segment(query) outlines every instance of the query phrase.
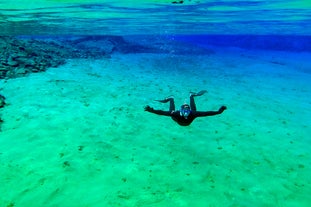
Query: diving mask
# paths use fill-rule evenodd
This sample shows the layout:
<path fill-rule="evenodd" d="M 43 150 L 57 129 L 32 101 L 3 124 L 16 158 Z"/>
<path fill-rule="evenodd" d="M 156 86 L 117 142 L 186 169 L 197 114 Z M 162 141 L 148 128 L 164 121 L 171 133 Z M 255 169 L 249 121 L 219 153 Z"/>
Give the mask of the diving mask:
<path fill-rule="evenodd" d="M 180 115 L 186 118 L 186 120 L 189 115 L 190 113 L 191 112 L 190 107 L 188 104 L 184 104 L 183 106 L 182 104 L 180 111 Z"/>

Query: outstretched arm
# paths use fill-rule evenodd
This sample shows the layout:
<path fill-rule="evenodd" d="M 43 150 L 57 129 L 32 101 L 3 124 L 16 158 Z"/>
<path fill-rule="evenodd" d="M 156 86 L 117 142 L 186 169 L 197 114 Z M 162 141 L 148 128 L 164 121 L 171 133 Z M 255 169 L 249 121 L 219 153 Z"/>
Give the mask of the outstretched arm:
<path fill-rule="evenodd" d="M 225 110 L 228 108 L 225 106 L 221 106 L 218 111 L 210 111 L 202 112 L 196 111 L 195 114 L 196 117 L 211 116 L 220 114 Z"/>
<path fill-rule="evenodd" d="M 167 116 L 171 116 L 171 112 L 169 111 L 158 110 L 154 110 L 153 108 L 148 105 L 146 106 L 145 106 L 144 110 L 155 114 Z"/>

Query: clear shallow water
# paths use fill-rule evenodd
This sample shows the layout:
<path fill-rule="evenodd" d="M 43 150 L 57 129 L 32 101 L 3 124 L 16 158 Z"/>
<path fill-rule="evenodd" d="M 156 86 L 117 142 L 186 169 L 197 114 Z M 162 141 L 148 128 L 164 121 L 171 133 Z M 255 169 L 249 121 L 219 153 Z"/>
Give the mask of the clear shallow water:
<path fill-rule="evenodd" d="M 0 169 L 1 184 L 0 193 L 7 196 L 0 198 L 0 206 L 62 206 L 66 207 L 105 206 L 248 206 L 260 207 L 264 206 L 309 207 L 310 201 L 310 155 L 309 150 L 310 118 L 310 102 L 308 98 L 310 93 L 310 75 L 296 70 L 303 63 L 290 54 L 265 51 L 261 53 L 245 51 L 241 52 L 220 50 L 210 55 L 203 56 L 159 54 L 118 54 L 96 61 L 92 59 L 69 60 L 67 64 L 57 68 L 51 68 L 44 73 L 37 73 L 25 78 L 19 78 L 1 81 L 1 93 L 5 95 L 9 104 L 0 111 L 4 121 L 0 139 L 0 158 L 2 162 Z M 198 90 L 206 87 L 209 93 L 196 99 L 197 106 L 201 109 L 217 109 L 223 102 L 228 106 L 228 110 L 220 116 L 198 119 L 189 127 L 180 127 L 168 117 L 161 117 L 143 112 L 143 105 L 148 104 L 158 109 L 165 109 L 169 106 L 152 101 L 155 99 L 172 94 L 176 97 L 176 104 L 182 104 L 188 97 L 188 90 Z"/>
<path fill-rule="evenodd" d="M 0 110 L 0 117 L 3 121 L 0 125 L 0 184 L 0 206 L 82 206 L 270 206 L 310 206 L 310 124 L 310 53 L 300 53 L 310 51 L 310 4 L 306 1 L 185 1 L 181 4 L 174 4 L 170 1 L 152 0 L 142 2 L 129 0 L 103 2 L 98 0 L 91 1 L 63 0 L 19 0 L 7 2 L 0 0 L 0 11 L 1 35 L 33 35 L 21 40 L 2 37 L 1 71 L 25 73 L 26 65 L 37 73 L 25 77 L 12 79 L 8 76 L 0 81 L 0 93 L 6 97 L 7 105 Z M 195 91 L 207 88 L 208 94 L 197 99 L 198 107 L 202 109 L 213 110 L 224 104 L 228 106 L 228 110 L 220 116 L 198 119 L 189 127 L 181 128 L 167 117 L 160 117 L 143 112 L 143 106 L 149 104 L 158 109 L 166 109 L 167 105 L 158 104 L 151 100 L 173 94 L 176 98 L 176 105 L 188 100 L 188 90 Z M 54 68 L 43 68 L 42 73 L 38 73 L 37 66 L 46 59 L 55 60 L 59 59 L 67 63 Z M 135 45 L 128 45 L 119 37 L 111 37 L 110 42 L 97 35 L 119 35 Z M 94 61 L 92 52 L 102 48 L 107 54 Z M 86 39 L 73 35 L 93 35 Z M 58 39 L 69 38 L 61 44 Z M 74 58 L 71 53 L 82 54 Z M 33 38 L 47 42 L 35 42 Z M 78 40 L 73 43 L 68 40 Z"/>
<path fill-rule="evenodd" d="M 182 1 L 177 1 L 167 0 L 157 1 L 153 0 L 143 1 L 133 1 L 129 0 L 121 1 L 102 1 L 96 0 L 90 1 L 68 0 L 46 0 L 42 1 L 36 0 L 30 1 L 26 0 L 10 1 L 11 2 L 1 0 L 0 3 L 0 21 L 2 29 L 0 34 L 4 35 L 29 34 L 67 34 L 100 35 L 149 34 L 272 34 L 307 35 L 311 34 L 311 4 L 309 0 L 293 1 L 265 1 L 261 0 L 255 1 L 208 1 L 200 0 L 192 1 L 188 0 Z"/>

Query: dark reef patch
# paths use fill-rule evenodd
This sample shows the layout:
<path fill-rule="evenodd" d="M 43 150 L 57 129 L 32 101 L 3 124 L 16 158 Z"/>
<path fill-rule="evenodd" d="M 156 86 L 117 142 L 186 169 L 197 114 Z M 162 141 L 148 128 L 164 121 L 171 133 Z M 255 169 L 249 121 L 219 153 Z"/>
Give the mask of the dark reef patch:
<path fill-rule="evenodd" d="M 4 107 L 5 103 L 5 97 L 4 96 L 0 94 L 0 108 Z"/>
<path fill-rule="evenodd" d="M 93 44 L 89 43 L 87 38 L 83 37 L 79 37 L 74 39 L 58 38 L 44 38 L 22 37 L 16 37 L 2 36 L 0 39 L 0 48 L 1 52 L 0 63 L 0 79 L 14 78 L 24 76 L 30 73 L 33 73 L 45 71 L 50 67 L 56 67 L 65 63 L 67 59 L 80 58 L 99 58 L 108 57 L 115 49 L 117 43 L 113 42 L 109 38 L 103 39 L 99 42 L 95 40 Z M 91 46 L 86 46 L 88 42 Z"/>
<path fill-rule="evenodd" d="M 4 107 L 6 103 L 5 102 L 5 97 L 4 96 L 0 94 L 0 108 L 3 108 Z M 1 115 L 0 118 L 0 133 L 1 131 L 1 126 L 4 121 L 1 119 Z"/>
<path fill-rule="evenodd" d="M 182 54 L 186 55 L 191 54 L 209 54 L 213 52 L 210 50 L 182 42 L 175 41 L 171 38 L 164 37 L 144 36 L 136 36 L 127 37 L 106 35 L 104 36 L 98 36 L 62 36 L 58 37 L 52 36 L 0 36 L 0 79 L 7 79 L 11 78 L 22 77 L 30 73 L 42 72 L 51 67 L 57 67 L 65 63 L 67 59 L 84 58 L 91 58 L 96 59 L 105 58 L 109 58 L 111 54 L 116 53 L 128 54 L 129 53 L 159 53 Z"/>

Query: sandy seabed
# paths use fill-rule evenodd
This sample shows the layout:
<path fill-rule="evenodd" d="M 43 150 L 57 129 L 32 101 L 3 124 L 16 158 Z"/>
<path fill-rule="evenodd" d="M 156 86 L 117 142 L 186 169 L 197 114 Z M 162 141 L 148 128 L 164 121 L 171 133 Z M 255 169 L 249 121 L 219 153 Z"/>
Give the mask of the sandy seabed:
<path fill-rule="evenodd" d="M 83 207 L 104 206 L 176 206 L 279 207 L 309 207 L 311 203 L 311 157 L 310 152 L 311 136 L 311 99 L 311 54 L 228 49 L 217 50 L 215 54 L 198 56 L 188 56 L 168 54 L 115 54 L 110 58 L 99 60 L 68 60 L 67 64 L 43 73 L 32 74 L 27 77 L 0 81 L 0 92 L 7 97 L 7 104 L 0 112 L 4 121 L 0 135 L 0 206 L 10 207 L 39 206 Z M 188 127 L 180 127 L 169 118 L 145 112 L 143 108 L 147 104 L 157 109 L 168 109 L 168 105 L 152 101 L 174 94 L 176 106 L 188 101 L 189 91 L 198 91 L 204 89 L 208 90 L 207 94 L 196 98 L 198 110 L 217 110 L 222 105 L 229 107 L 222 115 L 197 119 Z"/>

